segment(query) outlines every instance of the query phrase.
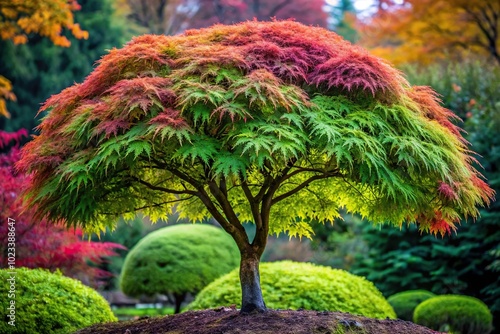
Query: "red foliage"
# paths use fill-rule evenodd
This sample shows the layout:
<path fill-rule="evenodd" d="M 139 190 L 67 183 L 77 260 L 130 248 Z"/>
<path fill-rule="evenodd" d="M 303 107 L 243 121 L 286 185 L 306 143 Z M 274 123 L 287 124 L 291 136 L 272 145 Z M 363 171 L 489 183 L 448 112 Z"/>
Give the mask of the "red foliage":
<path fill-rule="evenodd" d="M 351 52 L 342 52 L 316 67 L 314 71 L 309 75 L 309 81 L 317 85 L 324 85 L 329 88 L 336 87 L 350 91 L 357 89 L 370 92 L 374 97 L 378 91 L 383 93 L 390 92 L 394 93 L 398 97 L 403 93 L 400 76 L 398 72 L 381 61 L 371 56 L 361 49 L 353 48 Z"/>
<path fill-rule="evenodd" d="M 10 145 L 14 142 L 15 148 L 16 151 L 18 146 L 19 145 L 22 138 L 28 136 L 28 132 L 24 129 L 20 129 L 19 131 L 11 133 L 3 131 L 0 130 L 0 149 L 6 148 L 6 147 Z M 0 156 L 4 159 L 6 157 Z"/>
<path fill-rule="evenodd" d="M 445 234 L 451 234 L 452 230 L 456 231 L 455 223 L 459 223 L 459 219 L 455 219 L 448 217 L 443 216 L 442 212 L 436 210 L 433 215 L 427 216 L 423 216 L 418 217 L 417 221 L 420 226 L 420 230 L 426 230 L 435 235 L 439 233 L 443 238 Z"/>
<path fill-rule="evenodd" d="M 27 136 L 27 131 L 23 129 L 13 133 L 0 132 L 0 147 L 6 149 L 10 145 L 14 144 L 6 153 L 0 154 L 0 204 L 2 208 L 0 215 L 0 251 L 1 255 L 0 262 L 3 268 L 7 266 L 8 224 L 9 218 L 15 219 L 15 267 L 46 268 L 50 270 L 60 269 L 67 276 L 78 278 L 87 284 L 96 286 L 101 278 L 107 277 L 111 274 L 94 266 L 105 261 L 105 257 L 116 255 L 114 249 L 124 249 L 120 244 L 101 242 L 82 241 L 82 229 L 76 229 L 71 232 L 59 224 L 55 225 L 49 224 L 45 221 L 38 222 L 33 219 L 32 210 L 23 211 L 18 197 L 20 190 L 28 178 L 23 174 L 16 172 L 14 165 L 19 158 L 19 142 L 21 138 Z"/>
<path fill-rule="evenodd" d="M 456 229 L 455 225 L 450 225 L 445 219 L 435 218 L 431 221 L 429 230 L 431 234 L 437 235 L 437 233 L 440 233 L 443 238 L 445 234 L 451 234 L 451 230 L 455 231 Z"/>
<path fill-rule="evenodd" d="M 460 134 L 460 128 L 452 123 L 450 120 L 459 120 L 460 118 L 450 110 L 443 107 L 437 93 L 428 86 L 413 86 L 407 93 L 410 98 L 419 105 L 420 110 L 424 112 L 426 117 L 435 120 L 452 132 L 452 133 L 463 141 L 464 140 Z"/>
<path fill-rule="evenodd" d="M 439 193 L 445 197 L 445 198 L 450 200 L 454 200 L 458 199 L 458 195 L 452 187 L 452 186 L 449 185 L 443 182 L 441 182 L 438 188 Z"/>
<path fill-rule="evenodd" d="M 472 183 L 476 188 L 480 189 L 480 194 L 483 201 L 488 205 L 494 200 L 495 196 L 495 192 L 486 182 L 481 179 L 482 175 L 481 175 L 477 173 L 473 173 L 473 175 L 471 179 Z"/>

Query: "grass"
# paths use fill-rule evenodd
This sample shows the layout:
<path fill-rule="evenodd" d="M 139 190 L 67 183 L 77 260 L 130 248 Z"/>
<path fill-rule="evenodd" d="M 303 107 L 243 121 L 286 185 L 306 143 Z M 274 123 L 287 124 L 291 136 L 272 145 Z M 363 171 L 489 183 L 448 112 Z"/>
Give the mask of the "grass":
<path fill-rule="evenodd" d="M 151 317 L 165 315 L 174 313 L 174 308 L 169 307 L 157 308 L 143 308 L 125 307 L 123 308 L 117 308 L 112 310 L 116 317 L 120 320 L 129 320 L 138 317 L 150 316 Z"/>

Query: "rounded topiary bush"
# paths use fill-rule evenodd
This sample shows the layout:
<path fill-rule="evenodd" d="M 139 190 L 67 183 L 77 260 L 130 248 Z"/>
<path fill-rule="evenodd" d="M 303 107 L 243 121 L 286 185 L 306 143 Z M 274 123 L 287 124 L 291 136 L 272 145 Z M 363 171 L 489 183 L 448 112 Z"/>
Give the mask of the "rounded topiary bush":
<path fill-rule="evenodd" d="M 117 320 L 105 299 L 96 291 L 84 285 L 80 281 L 63 276 L 60 272 L 52 273 L 43 269 L 35 269 L 19 268 L 14 270 L 0 269 L 0 333 L 36 333 L 53 334 L 71 333 L 79 329 L 87 327 L 93 324 L 113 321 Z M 11 305 L 11 300 L 15 301 L 15 310 Z M 15 327 L 7 322 L 15 320 Z M 15 296 L 9 296 L 13 292 Z"/>
<path fill-rule="evenodd" d="M 393 309 L 377 288 L 371 282 L 342 270 L 306 263 L 301 263 L 289 261 L 262 263 L 260 267 L 262 292 L 267 307 L 275 309 L 294 309 L 321 310 L 347 312 L 373 318 L 395 318 L 396 316 Z M 241 305 L 241 290 L 238 270 L 234 270 L 228 274 L 214 281 L 199 293 L 194 301 L 189 305 L 189 309 L 203 309 L 232 304 Z"/>
<path fill-rule="evenodd" d="M 492 315 L 487 306 L 483 302 L 476 298 L 468 296 L 454 295 L 442 295 L 428 299 L 417 306 L 414 312 L 413 322 L 437 330 L 463 334 L 486 334 L 491 332 L 492 328 Z"/>
<path fill-rule="evenodd" d="M 393 295 L 387 298 L 388 301 L 394 309 L 398 318 L 409 321 L 413 321 L 413 314 L 416 307 L 422 302 L 437 295 L 429 291 L 425 290 L 408 290 Z"/>
<path fill-rule="evenodd" d="M 142 295 L 151 296 L 162 294 L 169 296 L 175 300 L 177 313 L 187 293 L 197 293 L 212 281 L 239 266 L 239 254 L 238 249 L 234 241 L 224 230 L 210 225 L 192 224 L 183 224 L 163 228 L 149 234 L 130 250 L 124 262 L 120 279 L 120 287 L 125 294 L 135 297 Z"/>

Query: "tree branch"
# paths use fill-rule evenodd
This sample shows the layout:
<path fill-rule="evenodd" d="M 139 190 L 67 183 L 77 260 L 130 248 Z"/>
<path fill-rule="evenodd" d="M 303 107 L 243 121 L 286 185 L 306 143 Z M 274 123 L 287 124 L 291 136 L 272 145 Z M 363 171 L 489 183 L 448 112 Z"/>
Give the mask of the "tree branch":
<path fill-rule="evenodd" d="M 135 208 L 129 210 L 123 211 L 119 211 L 125 213 L 129 213 L 138 211 L 149 208 L 158 207 L 162 206 L 166 204 L 170 204 L 179 202 L 183 201 L 188 200 L 194 197 L 196 195 L 194 195 L 187 198 L 179 199 L 168 201 L 163 202 L 159 203 L 149 204 L 141 207 Z M 103 214 L 110 215 L 117 215 L 118 213 L 107 212 L 103 212 Z"/>
<path fill-rule="evenodd" d="M 239 219 L 233 209 L 227 198 L 220 189 L 215 181 L 212 180 L 208 182 L 210 191 L 217 201 L 221 206 L 223 212 L 226 216 L 229 222 L 230 223 L 235 226 L 241 226 L 241 223 Z"/>
<path fill-rule="evenodd" d="M 259 200 L 258 202 L 254 196 L 253 196 L 246 180 L 244 180 L 241 185 L 246 197 L 249 202 L 253 218 L 256 225 L 257 230 L 262 229 L 262 218 L 259 212 Z"/>
<path fill-rule="evenodd" d="M 306 187 L 312 182 L 317 180 L 324 179 L 337 176 L 339 175 L 338 171 L 334 171 L 329 173 L 325 173 L 322 175 L 316 175 L 312 176 L 302 183 L 293 189 L 277 197 L 272 199 L 271 204 L 272 205 L 273 205 L 295 194 Z"/>
<path fill-rule="evenodd" d="M 231 235 L 235 241 L 240 251 L 240 252 L 244 252 L 249 243 L 248 237 L 242 225 L 236 225 L 227 220 L 216 207 L 203 187 L 200 187 L 198 191 L 197 195 L 207 208 L 208 210 L 213 216 L 221 225 L 225 231 Z"/>
<path fill-rule="evenodd" d="M 284 0 L 284 1 L 274 7 L 269 13 L 269 17 L 266 19 L 273 17 L 275 17 L 278 12 L 292 1 L 290 0 Z"/>
<path fill-rule="evenodd" d="M 190 190 L 176 190 L 154 185 L 137 177 L 133 176 L 131 176 L 132 179 L 141 184 L 147 187 L 152 190 L 165 192 L 168 193 L 175 194 L 179 195 L 184 194 L 196 195 L 196 191 Z"/>

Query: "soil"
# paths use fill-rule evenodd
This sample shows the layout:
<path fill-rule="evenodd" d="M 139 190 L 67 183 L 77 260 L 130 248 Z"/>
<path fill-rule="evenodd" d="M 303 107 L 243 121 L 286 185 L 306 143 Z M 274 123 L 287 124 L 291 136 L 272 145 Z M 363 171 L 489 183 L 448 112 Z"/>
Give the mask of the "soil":
<path fill-rule="evenodd" d="M 437 332 L 408 321 L 385 319 L 387 320 L 372 319 L 346 313 L 332 312 L 277 310 L 269 310 L 264 313 L 242 315 L 235 308 L 219 308 L 210 310 L 198 311 L 191 311 L 176 315 L 148 318 L 142 318 L 138 320 L 94 325 L 78 331 L 73 334 L 223 334 L 355 334 L 436 334 Z"/>

